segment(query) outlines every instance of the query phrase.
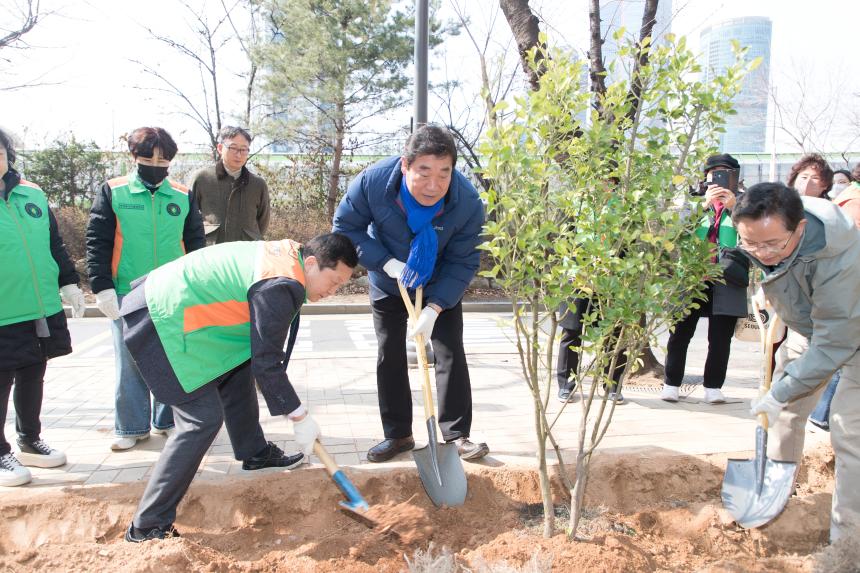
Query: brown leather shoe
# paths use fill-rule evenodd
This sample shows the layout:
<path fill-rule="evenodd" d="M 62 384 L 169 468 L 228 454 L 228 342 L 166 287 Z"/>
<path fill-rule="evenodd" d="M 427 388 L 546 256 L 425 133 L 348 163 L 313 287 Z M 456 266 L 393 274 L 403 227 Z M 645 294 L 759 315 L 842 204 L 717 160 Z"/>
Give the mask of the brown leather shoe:
<path fill-rule="evenodd" d="M 367 453 L 367 461 L 376 463 L 385 462 L 391 459 L 400 453 L 408 451 L 413 449 L 415 444 L 413 438 L 410 436 L 403 438 L 388 438 L 373 447 Z"/>

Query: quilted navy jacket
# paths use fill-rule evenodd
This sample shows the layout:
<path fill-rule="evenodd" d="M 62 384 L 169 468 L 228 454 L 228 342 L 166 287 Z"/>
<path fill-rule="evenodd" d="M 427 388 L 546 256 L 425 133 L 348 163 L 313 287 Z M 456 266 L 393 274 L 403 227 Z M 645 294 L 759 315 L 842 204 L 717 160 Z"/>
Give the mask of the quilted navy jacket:
<path fill-rule="evenodd" d="M 357 247 L 360 261 L 368 270 L 372 300 L 378 300 L 387 296 L 400 296 L 396 281 L 382 271 L 382 266 L 392 258 L 406 263 L 413 234 L 407 224 L 406 215 L 398 197 L 402 176 L 399 156 L 384 159 L 362 171 L 351 183 L 334 216 L 333 231 L 342 233 L 350 237 Z M 474 186 L 459 172 L 455 170 L 442 207 L 432 221 L 438 237 L 438 255 L 433 275 L 424 289 L 424 301 L 434 303 L 445 309 L 453 307 L 461 300 L 465 290 L 478 271 L 481 256 L 476 246 L 481 242 L 481 232 L 484 221 L 484 207 Z"/>

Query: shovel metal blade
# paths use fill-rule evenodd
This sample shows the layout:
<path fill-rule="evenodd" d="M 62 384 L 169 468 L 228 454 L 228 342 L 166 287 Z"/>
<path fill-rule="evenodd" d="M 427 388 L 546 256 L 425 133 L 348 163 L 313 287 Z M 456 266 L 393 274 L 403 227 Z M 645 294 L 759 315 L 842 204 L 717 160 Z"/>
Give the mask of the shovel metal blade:
<path fill-rule="evenodd" d="M 421 480 L 426 492 L 435 506 L 459 506 L 465 502 L 467 491 L 467 482 L 465 474 L 456 444 L 451 443 L 445 444 L 435 444 L 435 461 L 432 454 L 434 449 L 429 445 L 412 451 Z"/>
<path fill-rule="evenodd" d="M 790 462 L 782 462 L 764 459 L 763 472 L 759 477 L 757 467 L 761 468 L 760 460 L 748 460 L 730 459 L 728 462 L 721 493 L 723 505 L 741 527 L 749 529 L 759 527 L 766 524 L 778 516 L 784 508 L 791 494 L 797 464 Z M 761 477 L 761 490 L 757 492 L 759 479 Z"/>

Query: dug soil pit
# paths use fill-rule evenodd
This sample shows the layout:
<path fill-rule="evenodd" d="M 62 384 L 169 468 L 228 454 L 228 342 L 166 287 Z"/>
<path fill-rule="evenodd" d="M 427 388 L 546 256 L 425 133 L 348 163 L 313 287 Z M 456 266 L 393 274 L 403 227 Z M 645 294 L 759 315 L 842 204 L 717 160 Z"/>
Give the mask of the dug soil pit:
<path fill-rule="evenodd" d="M 564 536 L 566 494 L 556 481 L 557 535 L 543 539 L 540 494 L 536 473 L 531 470 L 466 464 L 470 492 L 463 507 L 435 509 L 423 490 L 416 471 L 354 468 L 346 470 L 371 505 L 378 527 L 371 529 L 338 511 L 339 494 L 322 469 L 303 469 L 282 473 L 269 473 L 217 483 L 194 483 L 180 508 L 176 526 L 183 537 L 135 545 L 121 540 L 145 484 L 78 487 L 50 491 L 26 488 L 4 493 L 0 505 L 0 571 L 124 572 L 189 571 L 213 572 L 282 571 L 383 573 L 407 570 L 409 558 L 414 571 L 434 571 L 434 567 L 416 568 L 429 547 L 450 561 L 443 571 L 497 571 L 503 561 L 514 569 L 530 563 L 530 570 L 606 572 L 643 571 L 773 572 L 814 571 L 818 552 L 827 541 L 833 470 L 831 450 L 823 447 L 807 456 L 797 493 L 779 519 L 758 530 L 744 531 L 733 524 L 718 501 L 725 459 L 649 453 L 603 454 L 593 460 L 579 540 L 570 541 Z"/>

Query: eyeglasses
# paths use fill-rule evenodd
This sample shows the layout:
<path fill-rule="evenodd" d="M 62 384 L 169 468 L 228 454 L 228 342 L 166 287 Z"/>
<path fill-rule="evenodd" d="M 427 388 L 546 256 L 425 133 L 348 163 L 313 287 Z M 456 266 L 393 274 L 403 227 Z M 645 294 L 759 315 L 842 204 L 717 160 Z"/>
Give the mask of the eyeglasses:
<path fill-rule="evenodd" d="M 758 243 L 750 243 L 739 237 L 739 247 L 744 250 L 750 252 L 755 252 L 771 254 L 776 254 L 782 252 L 787 246 L 798 228 L 795 228 L 784 243 L 780 246 L 772 242 Z"/>
<path fill-rule="evenodd" d="M 227 146 L 226 149 L 232 153 L 240 155 L 246 155 L 249 153 L 250 149 L 247 147 L 243 147 Z"/>

